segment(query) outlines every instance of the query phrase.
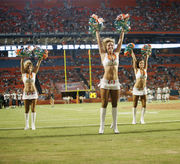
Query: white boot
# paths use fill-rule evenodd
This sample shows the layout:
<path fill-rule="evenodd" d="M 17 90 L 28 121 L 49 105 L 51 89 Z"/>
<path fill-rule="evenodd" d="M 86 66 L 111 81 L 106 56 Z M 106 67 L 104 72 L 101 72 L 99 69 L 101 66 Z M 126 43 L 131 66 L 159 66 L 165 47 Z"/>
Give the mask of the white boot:
<path fill-rule="evenodd" d="M 25 113 L 25 126 L 24 130 L 28 130 L 29 128 L 29 113 Z"/>
<path fill-rule="evenodd" d="M 106 113 L 106 108 L 101 108 L 100 111 L 100 123 L 99 134 L 103 134 L 104 132 L 105 119 Z"/>
<path fill-rule="evenodd" d="M 112 110 L 113 124 L 112 126 L 115 134 L 118 134 L 119 132 L 117 125 L 117 107 L 113 107 Z"/>
<path fill-rule="evenodd" d="M 146 109 L 147 108 L 142 108 L 141 111 L 141 118 L 140 122 L 141 124 L 145 124 L 144 120 L 144 116 Z"/>
<path fill-rule="evenodd" d="M 37 112 L 32 112 L 31 115 L 31 124 L 32 130 L 33 130 L 37 129 L 35 127 L 36 113 Z"/>
<path fill-rule="evenodd" d="M 136 124 L 136 108 L 133 107 L 132 110 L 133 115 L 133 119 L 132 124 Z"/>

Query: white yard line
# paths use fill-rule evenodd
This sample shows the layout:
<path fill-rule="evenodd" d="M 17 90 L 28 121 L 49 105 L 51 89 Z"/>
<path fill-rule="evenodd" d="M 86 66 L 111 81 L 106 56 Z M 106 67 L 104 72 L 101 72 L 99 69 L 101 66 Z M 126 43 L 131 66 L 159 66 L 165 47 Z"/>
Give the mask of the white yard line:
<path fill-rule="evenodd" d="M 73 125 L 59 126 L 45 126 L 37 127 L 37 129 L 41 129 L 52 128 L 69 128 L 73 127 L 71 128 L 76 127 L 86 127 L 99 126 L 99 124 L 88 124 L 86 125 Z M 167 120 L 163 121 L 152 121 L 146 122 L 146 124 L 157 123 L 167 123 L 180 122 L 180 120 Z M 25 128 L 23 127 L 18 127 L 14 128 L 0 128 L 0 130 L 21 130 Z M 118 123 L 118 125 L 131 125 L 131 123 L 127 124 L 129 123 Z M 110 124 L 106 124 L 106 126 L 110 126 Z"/>
<path fill-rule="evenodd" d="M 63 119 L 64 118 L 55 118 L 57 119 L 52 119 L 44 120 L 40 119 L 42 120 L 39 119 L 36 121 L 40 122 L 55 121 L 61 120 L 62 121 L 72 121 L 75 120 L 73 121 L 80 120 L 87 120 L 87 118 L 80 118 L 82 119 L 76 118 L 69 118 L 71 119 L 67 118 Z M 1 120 L 1 124 L 3 122 L 9 122 L 7 123 L 12 122 L 18 122 L 18 123 L 23 121 L 8 120 Z M 130 115 L 133 113 L 131 112 L 119 112 L 118 115 Z M 109 112 L 108 111 L 106 118 L 112 118 L 112 116 L 110 115 L 113 115 Z M 156 114 L 159 112 L 146 112 L 149 114 Z M 89 118 L 89 120 L 96 120 L 96 118 Z M 141 112 L 136 112 L 139 113 Z M 99 118 L 99 115 L 98 116 Z"/>

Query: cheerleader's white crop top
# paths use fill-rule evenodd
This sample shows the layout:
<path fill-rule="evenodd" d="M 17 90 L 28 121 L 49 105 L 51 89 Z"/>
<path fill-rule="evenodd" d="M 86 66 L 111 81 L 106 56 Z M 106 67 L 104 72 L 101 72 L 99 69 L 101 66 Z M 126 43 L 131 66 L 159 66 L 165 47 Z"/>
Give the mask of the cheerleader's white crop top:
<path fill-rule="evenodd" d="M 35 84 L 36 74 L 34 72 L 30 75 L 26 73 L 25 72 L 22 76 L 22 79 L 25 85 L 25 83 L 31 83 Z"/>
<path fill-rule="evenodd" d="M 141 73 L 139 68 L 136 74 L 136 79 L 140 78 L 144 78 L 147 79 L 147 73 L 145 69 L 144 70 L 145 74 L 143 76 Z"/>
<path fill-rule="evenodd" d="M 107 66 L 118 66 L 119 64 L 119 55 L 116 55 L 115 59 L 111 60 L 108 58 L 108 54 L 106 52 L 104 60 L 103 59 L 102 63 L 104 67 Z"/>

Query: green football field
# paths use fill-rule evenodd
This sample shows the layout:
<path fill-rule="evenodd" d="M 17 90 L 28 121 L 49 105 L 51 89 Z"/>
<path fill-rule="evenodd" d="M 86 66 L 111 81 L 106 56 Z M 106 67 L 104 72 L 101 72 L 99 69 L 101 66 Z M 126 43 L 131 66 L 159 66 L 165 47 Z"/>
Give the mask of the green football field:
<path fill-rule="evenodd" d="M 110 103 L 107 110 L 105 131 L 103 135 L 98 135 L 99 123 L 99 113 L 100 103 L 68 104 L 59 104 L 54 106 L 53 108 L 49 105 L 37 105 L 36 131 L 29 130 L 25 131 L 24 128 L 24 108 L 8 109 L 0 109 L 0 163 L 38 163 L 47 164 L 51 163 L 74 164 L 157 164 L 176 164 L 180 163 L 180 101 L 171 101 L 166 103 L 155 103 L 147 104 L 147 111 L 145 115 L 145 125 L 139 124 L 140 116 L 140 104 L 139 106 L 137 116 L 137 120 L 138 124 L 131 126 L 132 118 L 131 110 L 132 106 L 132 102 L 120 103 L 118 105 L 118 127 L 121 134 L 114 134 L 110 126 L 112 120 L 111 111 L 111 106 Z"/>

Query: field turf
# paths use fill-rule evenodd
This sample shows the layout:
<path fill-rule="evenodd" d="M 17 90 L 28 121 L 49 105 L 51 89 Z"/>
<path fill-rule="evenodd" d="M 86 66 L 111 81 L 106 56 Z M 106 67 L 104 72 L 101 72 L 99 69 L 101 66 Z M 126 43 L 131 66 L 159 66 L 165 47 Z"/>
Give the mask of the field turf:
<path fill-rule="evenodd" d="M 161 103 L 154 102 L 147 105 L 147 111 L 145 115 L 145 125 L 139 124 L 140 116 L 140 104 L 139 106 L 137 116 L 137 120 L 138 124 L 131 126 L 132 118 L 131 110 L 132 106 L 132 102 L 118 103 L 118 127 L 121 134 L 114 134 L 111 128 L 109 128 L 112 121 L 111 111 L 111 107 L 110 103 L 107 110 L 105 131 L 103 135 L 98 135 L 99 123 L 99 109 L 101 104 L 97 103 L 71 104 L 59 104 L 54 106 L 53 108 L 49 105 L 37 105 L 37 113 L 36 130 L 34 131 L 30 130 L 24 131 L 24 108 L 8 109 L 0 109 L 0 163 L 15 163 L 19 164 L 24 163 L 36 163 L 49 164 L 53 163 L 72 164 L 176 164 L 180 163 L 180 101 L 169 101 L 171 102 Z"/>

